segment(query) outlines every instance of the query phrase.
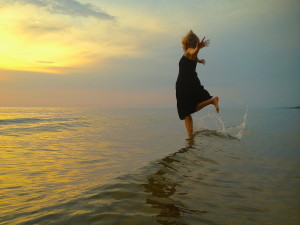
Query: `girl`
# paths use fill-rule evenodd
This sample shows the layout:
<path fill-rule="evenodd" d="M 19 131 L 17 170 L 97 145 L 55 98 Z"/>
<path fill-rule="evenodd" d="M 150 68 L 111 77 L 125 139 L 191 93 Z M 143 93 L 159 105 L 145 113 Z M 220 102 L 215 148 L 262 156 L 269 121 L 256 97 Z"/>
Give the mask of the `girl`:
<path fill-rule="evenodd" d="M 182 40 L 184 54 L 180 60 L 179 65 L 179 72 L 178 77 L 176 83 L 176 92 L 177 106 L 178 114 L 180 119 L 185 121 L 186 131 L 187 129 L 188 138 L 191 139 L 193 134 L 193 122 L 191 114 L 198 111 L 206 106 L 210 104 L 214 105 L 217 112 L 219 112 L 219 108 L 218 104 L 219 98 L 210 96 L 209 92 L 205 90 L 197 76 L 196 69 L 197 63 L 201 63 L 205 65 L 205 59 L 198 59 L 197 55 L 199 50 L 209 45 L 209 40 L 205 40 L 205 36 L 201 42 L 191 29 L 186 36 Z"/>

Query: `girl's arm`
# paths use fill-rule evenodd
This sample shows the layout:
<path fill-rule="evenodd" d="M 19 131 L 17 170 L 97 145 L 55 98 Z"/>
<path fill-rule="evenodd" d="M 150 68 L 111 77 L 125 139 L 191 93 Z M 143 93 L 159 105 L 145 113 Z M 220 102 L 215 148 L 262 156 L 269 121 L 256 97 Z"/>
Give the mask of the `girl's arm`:
<path fill-rule="evenodd" d="M 187 54 L 190 55 L 191 58 L 196 58 L 197 55 L 200 49 L 205 47 L 209 46 L 209 42 L 210 44 L 209 40 L 205 40 L 204 42 L 205 36 L 200 43 L 200 40 L 198 40 L 196 47 L 197 48 L 188 48 L 186 51 Z"/>
<path fill-rule="evenodd" d="M 204 66 L 206 62 L 204 59 L 198 59 L 197 57 L 197 62 L 200 63 L 202 63 Z"/>

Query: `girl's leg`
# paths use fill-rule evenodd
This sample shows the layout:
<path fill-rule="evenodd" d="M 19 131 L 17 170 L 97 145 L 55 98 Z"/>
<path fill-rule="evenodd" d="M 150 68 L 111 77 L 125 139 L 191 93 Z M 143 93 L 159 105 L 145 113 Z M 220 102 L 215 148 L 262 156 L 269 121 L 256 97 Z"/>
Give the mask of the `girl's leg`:
<path fill-rule="evenodd" d="M 213 97 L 215 98 L 212 98 L 203 102 L 199 103 L 196 108 L 196 112 L 200 110 L 206 106 L 212 104 L 215 106 L 217 112 L 219 112 L 219 108 L 218 104 L 219 98 L 217 97 Z M 189 115 L 183 120 L 185 120 L 185 124 L 187 132 L 189 139 L 192 139 L 193 137 L 193 120 L 191 115 Z"/>
<path fill-rule="evenodd" d="M 185 124 L 189 140 L 191 137 L 192 139 L 193 129 L 193 120 L 191 115 L 189 115 L 183 120 L 185 120 Z"/>
<path fill-rule="evenodd" d="M 214 105 L 217 112 L 219 112 L 219 108 L 218 104 L 219 98 L 217 97 L 213 97 L 215 98 L 212 98 L 203 102 L 199 103 L 196 108 L 196 112 L 200 110 L 208 105 L 212 104 Z"/>

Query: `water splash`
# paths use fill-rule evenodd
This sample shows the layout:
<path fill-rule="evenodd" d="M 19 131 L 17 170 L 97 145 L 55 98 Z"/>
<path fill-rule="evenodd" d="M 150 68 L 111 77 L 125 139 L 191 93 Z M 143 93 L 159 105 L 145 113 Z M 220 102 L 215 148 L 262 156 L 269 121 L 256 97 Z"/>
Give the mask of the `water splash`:
<path fill-rule="evenodd" d="M 209 111 L 203 115 L 198 118 L 196 118 L 195 129 L 196 133 L 200 133 L 198 132 L 204 130 L 209 131 L 213 131 L 214 133 L 221 134 L 225 136 L 237 138 L 237 139 L 241 140 L 243 136 L 244 132 L 246 128 L 248 112 L 248 106 L 246 105 L 245 111 L 241 122 L 237 122 L 232 126 L 226 126 L 226 125 L 220 114 L 212 113 L 214 112 Z"/>
<path fill-rule="evenodd" d="M 246 109 L 244 114 L 242 123 L 234 127 L 230 127 L 226 129 L 226 133 L 232 136 L 234 136 L 238 138 L 239 140 L 241 139 L 246 128 L 247 117 L 248 111 L 248 106 L 246 106 Z"/>

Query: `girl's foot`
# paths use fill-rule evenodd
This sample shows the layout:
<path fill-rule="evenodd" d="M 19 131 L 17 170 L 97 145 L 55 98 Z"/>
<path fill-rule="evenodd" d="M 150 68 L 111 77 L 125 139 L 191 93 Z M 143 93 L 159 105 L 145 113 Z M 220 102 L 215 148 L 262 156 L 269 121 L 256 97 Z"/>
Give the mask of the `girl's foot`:
<path fill-rule="evenodd" d="M 213 105 L 214 105 L 217 113 L 219 113 L 219 103 L 218 105 L 219 98 L 218 97 L 214 97 L 213 101 Z"/>

